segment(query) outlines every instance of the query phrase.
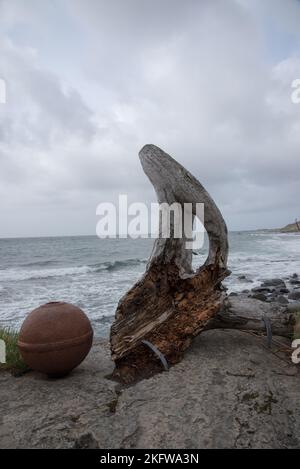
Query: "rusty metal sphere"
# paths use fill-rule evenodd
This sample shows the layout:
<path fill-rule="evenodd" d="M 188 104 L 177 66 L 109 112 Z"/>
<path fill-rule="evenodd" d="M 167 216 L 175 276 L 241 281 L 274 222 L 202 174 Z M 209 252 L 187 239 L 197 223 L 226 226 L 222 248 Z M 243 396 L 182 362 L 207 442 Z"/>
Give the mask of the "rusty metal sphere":
<path fill-rule="evenodd" d="M 88 318 L 82 310 L 74 305 L 62 302 L 52 302 L 41 306 L 31 312 L 24 321 L 19 334 L 18 346 L 23 359 L 31 369 L 42 372 L 52 377 L 58 377 L 66 375 L 83 361 L 91 349 L 93 337 L 93 330 L 90 322 Z"/>

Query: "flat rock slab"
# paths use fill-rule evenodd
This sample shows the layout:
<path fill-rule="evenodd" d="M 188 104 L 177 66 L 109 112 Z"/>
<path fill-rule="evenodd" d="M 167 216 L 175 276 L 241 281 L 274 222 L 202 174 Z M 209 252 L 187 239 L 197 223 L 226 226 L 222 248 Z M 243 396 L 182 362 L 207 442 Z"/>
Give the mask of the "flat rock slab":
<path fill-rule="evenodd" d="M 280 359 L 264 347 L 264 339 L 239 331 L 212 330 L 202 333 L 193 343 L 182 362 L 166 372 L 122 390 L 106 377 L 113 369 L 108 346 L 104 341 L 94 346 L 87 360 L 68 377 L 58 380 L 49 380 L 36 373 L 29 373 L 17 379 L 6 373 L 0 373 L 0 448 L 213 448 L 300 448 L 300 379 L 299 368 Z"/>

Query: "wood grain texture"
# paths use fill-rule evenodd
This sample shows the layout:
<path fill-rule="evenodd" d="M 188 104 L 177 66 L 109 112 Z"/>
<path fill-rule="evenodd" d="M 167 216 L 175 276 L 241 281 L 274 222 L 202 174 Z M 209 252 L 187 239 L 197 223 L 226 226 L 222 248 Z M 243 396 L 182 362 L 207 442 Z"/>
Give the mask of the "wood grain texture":
<path fill-rule="evenodd" d="M 204 203 L 205 212 L 204 225 L 209 238 L 209 251 L 206 263 L 194 272 L 192 268 L 192 250 L 186 248 L 187 237 L 177 238 L 175 234 L 174 219 L 170 224 L 170 238 L 162 238 L 162 223 L 160 222 L 158 237 L 156 241 L 144 275 L 119 302 L 114 323 L 111 328 L 110 338 L 112 357 L 116 365 L 114 377 L 124 382 L 131 382 L 142 377 L 150 376 L 160 369 L 160 364 L 155 356 L 141 341 L 146 340 L 151 342 L 163 353 L 170 364 L 178 362 L 193 338 L 206 327 L 209 322 L 220 310 L 226 296 L 221 285 L 222 280 L 230 273 L 227 269 L 228 243 L 226 225 L 218 208 L 210 196 L 198 180 L 170 156 L 154 145 L 145 145 L 139 155 L 143 169 L 154 187 L 159 204 L 167 203 L 171 205 L 175 202 L 180 204 L 183 209 L 185 203 L 191 203 L 193 216 L 196 216 L 196 203 Z"/>

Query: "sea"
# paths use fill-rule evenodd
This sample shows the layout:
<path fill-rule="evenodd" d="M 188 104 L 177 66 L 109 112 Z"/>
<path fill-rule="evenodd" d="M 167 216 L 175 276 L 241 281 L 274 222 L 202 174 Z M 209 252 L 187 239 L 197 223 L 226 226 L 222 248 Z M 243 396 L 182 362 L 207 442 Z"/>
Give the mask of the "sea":
<path fill-rule="evenodd" d="M 0 327 L 8 327 L 18 330 L 27 314 L 38 306 L 51 301 L 63 301 L 72 303 L 82 308 L 91 320 L 96 336 L 107 337 L 115 312 L 118 301 L 143 273 L 152 250 L 154 240 L 150 238 L 132 239 L 128 238 L 100 239 L 95 236 L 75 236 L 73 237 L 55 237 L 0 239 Z M 286 278 L 295 273 L 300 274 L 300 234 L 294 233 L 248 232 L 229 232 L 229 261 L 228 266 L 232 273 L 224 282 L 230 292 L 237 292 L 257 286 L 265 279 L 274 278 Z M 208 242 L 206 238 L 203 248 L 195 252 L 192 262 L 195 268 L 204 263 L 208 250 Z"/>

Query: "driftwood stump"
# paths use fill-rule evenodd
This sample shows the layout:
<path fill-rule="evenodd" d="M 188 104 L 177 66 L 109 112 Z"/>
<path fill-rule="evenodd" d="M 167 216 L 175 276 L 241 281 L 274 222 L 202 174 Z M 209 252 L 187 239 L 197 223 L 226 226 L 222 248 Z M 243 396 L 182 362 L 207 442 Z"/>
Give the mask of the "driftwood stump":
<path fill-rule="evenodd" d="M 164 357 L 171 366 L 179 361 L 195 336 L 204 330 L 223 328 L 268 333 L 268 340 L 271 333 L 288 337 L 292 336 L 295 323 L 295 315 L 282 306 L 268 304 L 243 296 L 228 298 L 220 282 L 231 273 L 227 269 L 228 242 L 226 225 L 219 210 L 205 189 L 190 173 L 167 154 L 154 145 L 145 145 L 139 155 L 144 171 L 154 186 L 159 204 L 166 203 L 172 205 L 175 201 L 182 206 L 191 202 L 193 217 L 197 203 L 204 203 L 205 210 L 203 222 L 209 238 L 209 253 L 206 262 L 194 272 L 192 268 L 192 250 L 186 248 L 187 237 L 178 238 L 174 234 L 174 219 L 171 223 L 170 237 L 166 238 L 162 236 L 163 228 L 160 220 L 159 234 L 155 244 L 144 275 L 119 302 L 110 337 L 112 357 L 115 362 L 115 369 L 112 377 L 127 384 L 152 375 L 162 370 L 162 365 L 157 356 Z"/>
<path fill-rule="evenodd" d="M 187 237 L 178 238 L 174 236 L 174 224 L 171 220 L 170 238 L 161 237 L 162 229 L 161 225 L 145 274 L 120 301 L 116 313 L 115 321 L 112 326 L 110 339 L 112 356 L 116 366 L 114 376 L 122 381 L 129 382 L 151 375 L 162 367 L 153 352 L 141 341 L 146 340 L 156 347 L 165 357 L 170 365 L 178 362 L 194 337 L 207 326 L 208 322 L 219 312 L 226 296 L 220 283 L 229 273 L 227 266 L 228 243 L 226 225 L 218 208 L 203 186 L 184 168 L 167 154 L 154 145 L 146 145 L 139 153 L 142 166 L 155 189 L 159 204 L 165 203 L 172 205 L 175 201 L 183 207 L 186 202 L 192 204 L 192 212 L 195 217 L 197 203 L 204 203 L 204 225 L 209 238 L 209 253 L 205 264 L 194 272 L 192 268 L 192 250 L 186 248 Z"/>

